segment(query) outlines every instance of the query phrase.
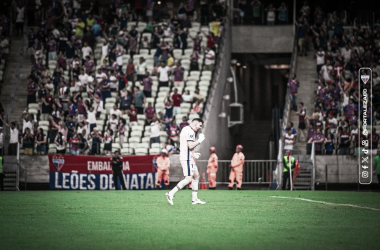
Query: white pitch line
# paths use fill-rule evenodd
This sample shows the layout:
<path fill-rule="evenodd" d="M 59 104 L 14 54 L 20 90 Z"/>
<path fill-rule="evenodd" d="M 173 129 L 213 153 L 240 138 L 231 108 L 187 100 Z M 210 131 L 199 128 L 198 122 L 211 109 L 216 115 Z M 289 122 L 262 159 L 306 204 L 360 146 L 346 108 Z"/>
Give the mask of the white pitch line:
<path fill-rule="evenodd" d="M 300 200 L 309 202 L 320 203 L 330 205 L 345 206 L 358 208 L 367 209 L 371 210 L 380 211 L 380 209 L 368 207 L 359 206 L 350 204 L 343 204 L 333 203 L 322 201 L 313 200 L 309 199 L 299 198 L 291 197 L 275 196 L 271 196 L 272 198 L 276 198 L 291 199 Z"/>

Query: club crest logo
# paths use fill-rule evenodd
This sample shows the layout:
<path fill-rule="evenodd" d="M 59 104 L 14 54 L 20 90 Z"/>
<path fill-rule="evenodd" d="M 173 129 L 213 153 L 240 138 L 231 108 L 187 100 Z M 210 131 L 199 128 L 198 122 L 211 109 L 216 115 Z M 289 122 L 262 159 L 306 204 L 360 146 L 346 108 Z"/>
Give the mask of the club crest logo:
<path fill-rule="evenodd" d="M 61 170 L 64 165 L 65 161 L 63 157 L 63 156 L 58 155 L 54 155 L 52 158 L 52 161 L 54 165 L 57 169 L 59 171 Z"/>
<path fill-rule="evenodd" d="M 193 138 L 193 135 L 190 135 L 190 138 Z"/>
<path fill-rule="evenodd" d="M 370 77 L 369 75 L 361 75 L 361 79 L 365 85 L 367 83 Z"/>

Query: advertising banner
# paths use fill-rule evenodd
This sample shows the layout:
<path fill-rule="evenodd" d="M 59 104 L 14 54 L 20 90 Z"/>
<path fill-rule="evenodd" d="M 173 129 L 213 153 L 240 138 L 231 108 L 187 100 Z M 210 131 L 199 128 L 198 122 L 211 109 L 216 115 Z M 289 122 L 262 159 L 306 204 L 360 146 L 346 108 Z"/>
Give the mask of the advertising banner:
<path fill-rule="evenodd" d="M 115 190 L 113 179 L 111 160 L 112 157 L 90 156 L 58 155 L 49 155 L 50 183 L 50 189 L 71 190 Z M 154 189 L 156 178 L 156 170 L 153 164 L 153 159 L 157 156 L 151 155 L 145 155 L 143 156 L 121 156 L 123 159 L 123 176 L 127 190 L 145 190 Z M 120 181 L 118 181 L 119 190 L 121 188 Z"/>

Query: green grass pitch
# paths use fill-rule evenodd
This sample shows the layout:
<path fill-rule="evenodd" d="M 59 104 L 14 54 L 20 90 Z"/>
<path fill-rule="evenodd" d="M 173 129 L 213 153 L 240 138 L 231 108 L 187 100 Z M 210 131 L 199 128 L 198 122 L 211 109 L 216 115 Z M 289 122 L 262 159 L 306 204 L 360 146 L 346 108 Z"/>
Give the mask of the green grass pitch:
<path fill-rule="evenodd" d="M 309 202 L 298 200 L 274 198 L 270 196 L 281 196 L 302 198 L 341 204 L 347 204 L 380 209 L 380 194 L 367 192 L 273 191 L 199 190 L 199 197 L 203 200 L 207 201 L 207 205 L 191 205 L 191 190 L 182 190 L 175 195 L 174 206 L 168 205 L 163 191 L 50 191 L 0 192 L 0 249 L 156 249 L 372 249 L 379 249 L 380 235 L 380 210 L 372 210 L 361 208 Z"/>

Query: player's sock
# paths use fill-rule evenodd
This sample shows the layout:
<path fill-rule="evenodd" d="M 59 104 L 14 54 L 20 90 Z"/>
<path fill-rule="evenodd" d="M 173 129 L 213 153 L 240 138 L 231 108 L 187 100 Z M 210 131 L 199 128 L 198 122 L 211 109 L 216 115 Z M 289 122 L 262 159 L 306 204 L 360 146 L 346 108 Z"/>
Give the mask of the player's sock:
<path fill-rule="evenodd" d="M 198 189 L 198 185 L 199 181 L 197 180 L 193 180 L 192 183 L 192 201 L 196 201 L 198 199 L 197 195 Z"/>
<path fill-rule="evenodd" d="M 184 179 L 178 183 L 177 186 L 172 189 L 169 193 L 170 196 L 173 197 L 174 197 L 175 194 L 185 186 L 189 184 L 190 182 L 186 179 Z"/>

